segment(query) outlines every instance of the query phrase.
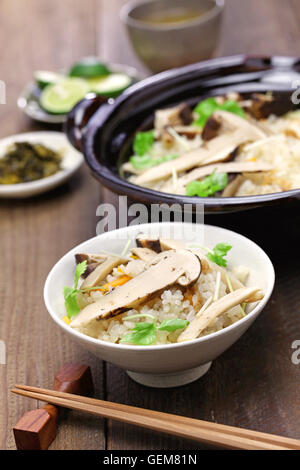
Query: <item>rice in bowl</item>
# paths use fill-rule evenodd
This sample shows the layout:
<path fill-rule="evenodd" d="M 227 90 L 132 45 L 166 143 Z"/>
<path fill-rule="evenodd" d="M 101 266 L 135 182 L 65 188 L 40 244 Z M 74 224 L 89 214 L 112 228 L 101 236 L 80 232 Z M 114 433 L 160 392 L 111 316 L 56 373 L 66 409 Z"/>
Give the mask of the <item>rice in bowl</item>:
<path fill-rule="evenodd" d="M 93 265 L 92 269 L 83 280 L 75 295 L 78 310 L 75 315 L 68 313 L 68 297 L 65 292 L 66 305 L 68 314 L 64 318 L 65 322 L 82 333 L 94 338 L 112 343 L 143 345 L 153 344 L 158 345 L 175 343 L 208 335 L 227 327 L 238 321 L 250 312 L 263 295 L 259 288 L 254 289 L 249 297 L 232 304 L 224 311 L 220 309 L 207 320 L 204 316 L 235 293 L 246 291 L 246 285 L 249 269 L 242 267 L 236 267 L 232 270 L 226 268 L 225 256 L 230 247 L 218 258 L 216 250 L 207 250 L 203 248 L 186 248 L 169 242 L 165 245 L 163 240 L 159 240 L 159 254 L 153 250 L 153 243 L 149 245 L 149 240 L 145 239 L 143 246 L 133 248 L 126 257 L 115 255 L 114 266 L 109 273 L 94 285 L 87 288 L 89 278 L 92 278 L 97 261 L 99 273 L 104 262 L 108 262 L 112 255 L 102 254 L 101 262 L 96 255 L 77 255 L 77 266 L 85 262 L 86 267 Z M 151 268 L 164 260 L 164 252 L 175 258 L 182 250 L 192 258 L 198 259 L 201 267 L 199 276 L 188 285 L 178 286 L 178 283 L 170 286 L 166 280 L 167 287 L 153 292 L 150 297 L 131 308 L 125 304 L 123 309 L 102 317 L 98 315 L 100 307 L 94 316 L 87 321 L 81 321 L 88 309 L 95 308 L 99 302 L 109 302 L 112 295 L 127 293 L 134 296 L 135 285 L 133 281 L 137 282 L 141 275 L 145 276 Z M 202 320 L 201 328 L 198 327 Z"/>

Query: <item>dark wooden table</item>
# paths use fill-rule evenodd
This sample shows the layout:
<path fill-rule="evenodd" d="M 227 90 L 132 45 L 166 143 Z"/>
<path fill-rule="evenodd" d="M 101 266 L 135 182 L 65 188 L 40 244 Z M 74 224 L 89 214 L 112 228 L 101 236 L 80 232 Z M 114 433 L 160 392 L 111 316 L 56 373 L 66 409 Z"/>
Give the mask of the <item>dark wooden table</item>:
<path fill-rule="evenodd" d="M 100 361 L 72 342 L 51 321 L 43 305 L 42 291 L 45 278 L 52 265 L 69 249 L 95 234 L 97 205 L 110 197 L 91 177 L 85 167 L 68 184 L 43 196 L 23 201 L 0 201 L 0 302 L 0 340 L 5 341 L 7 349 L 7 364 L 0 366 L 0 449 L 15 449 L 11 428 L 23 412 L 36 406 L 33 402 L 10 395 L 9 389 L 15 382 L 50 386 L 55 373 L 64 361 L 78 361 L 90 364 L 95 378 L 97 396 L 105 399 L 268 432 L 300 438 L 300 396 L 299 389 L 300 367 L 291 363 L 292 342 L 300 338 L 299 317 L 299 216 L 293 211 L 283 225 L 280 214 L 275 214 L 272 223 L 255 226 L 255 220 L 243 219 L 242 229 L 255 239 L 259 238 L 274 260 L 277 278 L 274 294 L 263 314 L 243 337 L 214 363 L 208 374 L 195 383 L 178 389 L 164 390 L 148 389 L 131 381 L 124 371 Z M 81 56 L 96 54 L 104 59 L 134 65 L 143 71 L 133 54 L 118 16 L 122 0 L 1 0 L 0 7 L 1 78 L 7 85 L 7 105 L 0 105 L 0 137 L 43 127 L 30 121 L 17 109 L 16 100 L 20 91 L 36 69 L 61 69 Z M 297 0 L 253 0 L 249 1 L 227 0 L 221 43 L 216 55 L 227 55 L 239 53 L 297 55 L 300 37 L 299 28 L 300 13 Z M 83 416 L 76 413 L 67 413 L 63 418 L 52 449 L 189 449 L 201 448 L 197 444 L 116 423 Z M 239 225 L 239 219 L 218 219 L 219 224 Z"/>

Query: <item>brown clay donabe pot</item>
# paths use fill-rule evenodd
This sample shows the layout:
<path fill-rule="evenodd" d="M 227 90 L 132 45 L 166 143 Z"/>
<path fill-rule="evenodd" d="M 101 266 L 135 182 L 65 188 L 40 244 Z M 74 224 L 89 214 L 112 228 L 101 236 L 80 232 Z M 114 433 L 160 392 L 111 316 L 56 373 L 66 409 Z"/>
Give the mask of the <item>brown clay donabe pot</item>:
<path fill-rule="evenodd" d="M 219 95 L 232 91 L 237 91 L 246 97 L 255 92 L 273 91 L 276 98 L 276 114 L 282 114 L 296 107 L 290 99 L 300 78 L 300 59 L 289 57 L 257 57 L 235 56 L 215 59 L 164 72 L 141 81 L 128 89 L 116 100 L 109 100 L 90 94 L 74 108 L 69 115 L 65 128 L 68 138 L 75 147 L 83 152 L 86 161 L 96 179 L 115 193 L 128 196 L 132 200 L 148 204 L 155 203 L 204 204 L 206 214 L 232 212 L 278 204 L 290 205 L 300 200 L 300 190 L 291 190 L 284 192 L 264 195 L 224 198 L 202 198 L 163 193 L 135 185 L 120 177 L 118 168 L 130 156 L 132 141 L 137 130 L 151 128 L 155 109 L 176 105 L 181 102 L 186 102 L 192 105 L 209 96 Z"/>

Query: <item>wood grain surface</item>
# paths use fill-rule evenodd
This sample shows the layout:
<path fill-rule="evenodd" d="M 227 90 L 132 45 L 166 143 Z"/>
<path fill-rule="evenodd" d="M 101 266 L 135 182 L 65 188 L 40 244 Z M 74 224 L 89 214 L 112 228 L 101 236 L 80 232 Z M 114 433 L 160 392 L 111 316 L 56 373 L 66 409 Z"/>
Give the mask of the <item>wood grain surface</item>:
<path fill-rule="evenodd" d="M 9 390 L 14 383 L 24 383 L 51 388 L 55 373 L 64 362 L 86 362 L 92 367 L 97 397 L 128 404 L 269 432 L 300 438 L 300 394 L 299 389 L 300 367 L 291 363 L 292 341 L 300 339 L 299 322 L 300 299 L 299 290 L 299 263 L 296 259 L 299 236 L 299 215 L 292 212 L 283 225 L 278 214 L 274 214 L 273 223 L 263 228 L 263 235 L 258 236 L 255 221 L 218 220 L 221 225 L 235 225 L 265 247 L 275 263 L 277 279 L 272 299 L 261 316 L 243 337 L 214 363 L 209 373 L 194 384 L 176 389 L 162 390 L 148 389 L 131 381 L 124 371 L 100 361 L 71 341 L 52 322 L 45 309 L 42 296 L 43 285 L 48 272 L 55 262 L 67 251 L 80 242 L 94 235 L 97 221 L 96 208 L 101 201 L 111 200 L 110 193 L 101 190 L 85 167 L 70 182 L 46 195 L 24 201 L 0 201 L 0 256 L 2 267 L 0 271 L 0 339 L 7 343 L 7 365 L 0 365 L 0 449 L 15 449 L 12 427 L 23 413 L 36 405 L 30 401 L 10 395 Z M 80 56 L 97 54 L 104 59 L 136 66 L 145 74 L 145 69 L 135 57 L 119 19 L 119 10 L 123 0 L 0 0 L 1 80 L 5 81 L 7 88 L 7 105 L 0 105 L 0 137 L 45 128 L 30 121 L 17 109 L 16 102 L 19 93 L 36 69 L 59 69 L 72 64 Z M 300 36 L 298 23 L 300 16 L 297 0 L 253 0 L 249 1 L 227 0 L 220 45 L 215 55 L 227 55 L 240 53 L 297 55 Z M 198 444 L 117 423 L 66 412 L 61 421 L 58 436 L 50 448 L 55 449 L 199 449 Z"/>

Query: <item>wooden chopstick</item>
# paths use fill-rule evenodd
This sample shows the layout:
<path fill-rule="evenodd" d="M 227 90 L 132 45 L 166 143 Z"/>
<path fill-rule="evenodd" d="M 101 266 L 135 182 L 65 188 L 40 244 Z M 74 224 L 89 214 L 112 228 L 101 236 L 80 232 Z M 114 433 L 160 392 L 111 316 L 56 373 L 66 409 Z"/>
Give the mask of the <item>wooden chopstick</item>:
<path fill-rule="evenodd" d="M 51 390 L 29 386 L 16 385 L 17 389 L 28 391 L 64 398 L 69 397 L 74 401 L 80 402 L 85 401 L 84 403 L 100 405 L 109 410 L 115 410 L 119 411 L 120 408 L 128 410 L 140 416 L 151 417 L 156 416 L 165 419 L 167 415 L 168 420 L 174 422 L 178 425 L 182 424 L 186 424 L 188 420 L 190 426 L 194 426 L 197 428 L 201 426 L 209 431 L 216 431 L 232 435 L 260 441 L 279 446 L 284 446 L 291 449 L 299 449 L 299 441 L 283 437 L 230 426 L 198 420 L 192 418 L 188 418 L 177 415 L 168 414 L 126 405 L 105 401 L 74 395 L 71 396 L 63 392 L 54 392 Z M 44 398 L 40 400 L 46 400 Z"/>
<path fill-rule="evenodd" d="M 160 412 L 94 399 L 46 389 L 42 389 L 23 385 L 16 385 L 12 392 L 21 395 L 50 403 L 59 406 L 81 411 L 106 418 L 109 418 L 158 431 L 206 443 L 232 449 L 259 450 L 293 450 L 300 449 L 300 441 L 294 439 L 227 426 Z"/>

